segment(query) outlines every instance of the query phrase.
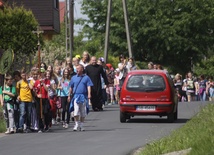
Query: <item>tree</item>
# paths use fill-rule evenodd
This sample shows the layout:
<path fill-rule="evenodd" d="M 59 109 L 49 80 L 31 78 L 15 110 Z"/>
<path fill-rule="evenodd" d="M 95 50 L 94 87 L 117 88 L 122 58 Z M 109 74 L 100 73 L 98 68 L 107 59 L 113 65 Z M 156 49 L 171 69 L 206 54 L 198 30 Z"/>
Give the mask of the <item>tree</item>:
<path fill-rule="evenodd" d="M 133 0 L 127 0 L 129 16 L 129 22 L 133 44 L 133 54 L 136 60 L 145 61 L 153 61 L 169 67 L 174 72 L 184 73 L 192 69 L 192 64 L 195 64 L 207 55 L 208 49 L 213 50 L 213 44 L 214 38 L 212 25 L 214 25 L 214 0 L 182 0 L 178 1 L 174 0 L 143 0 L 139 1 Z M 98 37 L 100 38 L 101 48 L 104 40 L 107 4 L 107 0 L 93 1 L 83 0 L 82 7 L 83 13 L 89 17 L 88 21 L 83 22 L 85 26 L 83 30 L 86 35 L 92 41 Z M 125 28 L 122 9 L 122 0 L 118 0 L 113 2 L 113 11 L 111 19 L 110 42 L 110 54 L 117 56 L 122 52 L 127 51 Z M 93 23 L 91 27 L 89 23 Z"/>
<path fill-rule="evenodd" d="M 23 63 L 25 64 L 30 55 L 35 53 L 37 50 L 37 36 L 31 32 L 37 29 L 38 23 L 33 14 L 31 11 L 25 9 L 23 6 L 19 7 L 18 7 L 14 5 L 12 6 L 5 6 L 0 12 L 0 48 L 7 50 L 8 49 L 13 49 L 15 57 L 15 61 L 13 61 L 17 64 L 19 61 L 22 65 Z M 20 68 L 20 65 L 15 65 L 15 66 L 19 66 Z"/>
<path fill-rule="evenodd" d="M 201 64 L 197 63 L 194 69 L 197 76 L 203 75 L 208 76 L 214 76 L 214 56 L 211 56 L 211 57 L 205 60 L 202 60 Z"/>
<path fill-rule="evenodd" d="M 1 27 L 0 32 L 0 47 L 4 49 L 6 49 L 10 48 L 14 50 L 15 54 L 27 54 L 34 53 L 37 46 L 37 36 L 31 32 L 37 29 L 38 23 L 35 18 L 32 12 L 25 9 L 24 10 L 24 6 L 18 7 L 14 5 L 12 7 L 8 6 L 4 6 L 3 10 L 0 10 L 0 26 Z"/>

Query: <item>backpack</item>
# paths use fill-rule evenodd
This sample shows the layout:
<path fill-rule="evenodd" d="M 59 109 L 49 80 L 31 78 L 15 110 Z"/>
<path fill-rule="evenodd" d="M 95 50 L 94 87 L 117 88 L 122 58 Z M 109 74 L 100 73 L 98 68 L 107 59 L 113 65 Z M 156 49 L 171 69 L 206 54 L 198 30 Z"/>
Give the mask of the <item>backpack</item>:
<path fill-rule="evenodd" d="M 12 97 L 12 99 L 14 104 L 18 103 L 17 102 L 17 97 L 18 97 L 16 93 L 14 97 Z M 14 86 L 10 86 L 10 91 L 12 94 L 12 87 Z"/>

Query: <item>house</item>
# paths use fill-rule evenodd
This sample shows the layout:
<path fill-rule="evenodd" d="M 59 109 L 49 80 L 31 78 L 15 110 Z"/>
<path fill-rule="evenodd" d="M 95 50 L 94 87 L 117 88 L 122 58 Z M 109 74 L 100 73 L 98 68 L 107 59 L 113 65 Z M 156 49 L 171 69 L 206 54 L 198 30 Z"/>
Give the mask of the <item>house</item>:
<path fill-rule="evenodd" d="M 52 35 L 57 34 L 60 32 L 60 18 L 59 11 L 60 13 L 59 6 L 59 0 L 3 0 L 6 2 L 10 5 L 11 5 L 14 3 L 19 6 L 23 5 L 26 9 L 28 9 L 32 10 L 33 13 L 38 22 L 41 29 L 42 30 L 44 31 L 44 34 L 43 34 L 46 39 L 51 39 L 52 37 Z"/>

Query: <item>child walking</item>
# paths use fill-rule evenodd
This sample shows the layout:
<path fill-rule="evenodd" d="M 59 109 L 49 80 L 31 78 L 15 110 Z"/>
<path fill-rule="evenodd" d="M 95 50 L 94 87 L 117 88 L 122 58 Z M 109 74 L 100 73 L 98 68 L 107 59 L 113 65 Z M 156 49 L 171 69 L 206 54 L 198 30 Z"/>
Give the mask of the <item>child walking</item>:
<path fill-rule="evenodd" d="M 0 102 L 3 107 L 3 111 L 6 122 L 6 126 L 7 130 L 5 133 L 7 134 L 14 133 L 14 101 L 13 96 L 14 98 L 16 93 L 16 89 L 13 85 L 12 87 L 12 76 L 9 75 L 5 77 L 5 84 L 4 88 L 0 87 Z"/>

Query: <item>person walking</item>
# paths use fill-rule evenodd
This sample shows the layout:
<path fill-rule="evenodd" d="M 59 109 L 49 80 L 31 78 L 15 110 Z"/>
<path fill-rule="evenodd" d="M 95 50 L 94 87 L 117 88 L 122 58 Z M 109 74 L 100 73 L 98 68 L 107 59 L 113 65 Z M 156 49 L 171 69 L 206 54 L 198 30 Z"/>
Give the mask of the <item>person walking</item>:
<path fill-rule="evenodd" d="M 79 58 L 75 57 L 72 59 L 72 63 L 75 74 L 76 72 L 76 66 L 80 65 L 79 64 Z"/>
<path fill-rule="evenodd" d="M 180 102 L 182 98 L 182 85 L 183 87 L 182 77 L 178 72 L 175 76 L 174 83 L 175 88 L 177 92 L 178 97 L 178 101 Z"/>
<path fill-rule="evenodd" d="M 187 96 L 188 102 L 194 101 L 195 91 L 195 82 L 192 76 L 192 73 L 190 72 L 188 72 L 186 82 L 184 83 L 187 89 L 186 94 L 187 92 Z"/>
<path fill-rule="evenodd" d="M 120 71 L 118 67 L 116 70 L 115 68 L 115 76 L 114 81 L 115 95 L 115 103 L 118 104 L 119 104 L 119 100 L 120 96 L 119 97 L 120 92 L 119 94 L 120 89 L 119 82 L 119 75 Z"/>
<path fill-rule="evenodd" d="M 206 89 L 208 85 L 208 81 L 206 80 L 204 75 L 200 75 L 200 81 L 198 82 L 199 86 L 199 91 L 200 101 L 206 101 L 206 97 L 207 93 Z"/>
<path fill-rule="evenodd" d="M 13 96 L 14 98 L 16 93 L 16 89 L 12 84 L 12 76 L 9 75 L 5 77 L 5 85 L 4 87 L 0 87 L 0 105 L 3 106 L 3 111 L 6 122 L 6 126 L 7 130 L 5 133 L 6 134 L 14 133 L 14 103 Z"/>
<path fill-rule="evenodd" d="M 127 68 L 128 72 L 132 71 L 133 70 L 137 70 L 137 66 L 136 66 L 134 58 L 129 58 L 127 64 Z"/>
<path fill-rule="evenodd" d="M 95 56 L 92 56 L 91 59 L 91 64 L 87 66 L 86 65 L 85 72 L 90 78 L 93 83 L 93 85 L 91 89 L 91 99 L 92 109 L 95 111 L 102 111 L 103 109 L 103 105 L 102 92 L 101 77 L 99 76 L 102 76 L 104 80 L 106 87 L 109 84 L 107 78 L 106 73 L 104 71 L 102 66 L 97 64 L 97 60 Z"/>
<path fill-rule="evenodd" d="M 148 64 L 148 68 L 149 70 L 153 70 L 154 69 L 154 65 L 153 62 L 149 62 Z"/>
<path fill-rule="evenodd" d="M 93 85 L 93 84 L 89 76 L 83 74 L 84 68 L 84 66 L 80 64 L 79 64 L 76 69 L 77 69 L 77 75 L 74 75 L 71 80 L 69 84 L 70 88 L 69 90 L 68 101 L 69 102 L 71 101 L 70 111 L 74 111 L 74 116 L 75 124 L 73 130 L 73 131 L 77 131 L 79 128 L 81 132 L 85 130 L 83 126 L 84 121 L 87 113 L 89 112 L 89 108 L 88 101 L 91 97 L 91 88 Z M 71 100 L 71 95 L 73 93 L 73 97 Z"/>
<path fill-rule="evenodd" d="M 62 78 L 61 73 L 61 67 L 59 66 L 55 66 L 54 69 L 54 73 L 57 79 L 57 84 L 56 82 L 57 86 L 56 93 L 57 91 L 56 101 L 57 113 L 56 120 L 57 124 L 59 124 L 61 120 L 61 107 L 62 109 L 61 100 L 61 96 L 60 98 L 61 90 L 58 88 L 59 82 L 61 79 Z"/>
<path fill-rule="evenodd" d="M 103 107 L 103 109 L 108 102 L 107 101 L 107 99 L 106 86 L 103 78 L 101 74 L 100 76 L 101 80 L 101 84 L 102 90 L 101 88 L 102 92 L 102 97 Z M 104 59 L 105 58 L 101 57 L 97 60 L 97 64 L 100 65 L 104 66 L 103 67 L 104 72 L 106 73 L 106 68 L 105 70 L 106 66 L 106 63 L 105 65 Z"/>
<path fill-rule="evenodd" d="M 33 99 L 32 104 L 31 118 L 31 122 L 32 128 L 33 130 L 38 131 L 38 120 L 36 108 L 37 104 L 35 98 L 35 94 L 33 90 L 32 92 Z M 31 74 L 32 78 L 30 81 L 30 83 L 33 87 L 35 83 L 35 82 L 38 78 L 39 72 L 38 68 L 32 68 Z"/>
<path fill-rule="evenodd" d="M 58 89 L 60 89 L 60 93 L 62 108 L 62 123 L 64 128 L 68 128 L 68 127 L 70 120 L 70 111 L 69 113 L 70 102 L 68 102 L 69 87 L 70 77 L 70 73 L 68 69 L 66 67 L 63 71 L 63 75 L 60 81 L 59 82 Z M 65 120 L 65 114 L 67 116 L 66 123 Z"/>
<path fill-rule="evenodd" d="M 57 112 L 56 105 L 56 99 L 57 91 L 56 93 L 57 83 L 57 78 L 55 76 L 52 71 L 48 70 L 46 72 L 46 77 L 49 81 L 50 79 L 50 87 L 48 89 L 48 94 L 50 106 L 50 119 L 51 117 L 50 121 L 52 122 L 49 122 L 53 125 L 55 124 L 56 118 L 56 110 Z"/>
<path fill-rule="evenodd" d="M 20 103 L 19 104 L 20 114 L 19 121 L 19 125 L 18 132 L 23 132 L 24 130 L 24 123 L 26 123 L 26 127 L 25 132 L 29 132 L 30 131 L 31 123 L 31 119 L 32 103 L 33 99 L 31 90 L 33 89 L 33 86 L 31 85 L 29 80 L 27 80 L 27 77 L 25 69 L 24 68 L 21 72 L 21 77 L 22 79 L 17 83 L 16 87 L 18 91 L 17 92 L 18 96 L 17 99 L 18 99 Z"/>
<path fill-rule="evenodd" d="M 36 95 L 35 99 L 37 104 L 36 103 L 37 114 L 39 121 L 39 129 L 38 133 L 40 133 L 44 131 L 48 131 L 49 129 L 50 117 L 49 119 L 50 104 L 48 98 L 48 90 L 50 86 L 50 79 L 49 81 L 46 77 L 46 73 L 44 68 L 41 68 L 40 71 L 40 78 L 35 81 L 34 88 L 33 88 L 36 93 Z M 42 106 L 42 107 L 39 106 L 43 105 Z"/>
<path fill-rule="evenodd" d="M 17 132 L 18 132 L 19 124 L 19 117 L 20 113 L 19 106 L 19 101 L 17 99 L 18 94 L 17 96 L 17 89 L 16 92 L 14 99 L 14 120 L 16 131 Z M 16 89 L 17 82 L 21 80 L 21 75 L 20 71 L 17 70 L 13 72 L 13 85 Z"/>
<path fill-rule="evenodd" d="M 213 76 L 210 76 L 208 81 L 208 85 L 207 86 L 206 91 L 209 97 L 209 101 L 214 101 L 214 85 Z"/>
<path fill-rule="evenodd" d="M 90 56 L 90 55 L 88 51 L 84 51 L 82 54 L 82 58 L 79 62 L 80 65 L 81 63 L 84 67 L 85 68 L 88 64 L 89 66 Z"/>
<path fill-rule="evenodd" d="M 107 65 L 106 67 L 106 74 L 108 81 L 109 84 L 108 85 L 106 89 L 107 96 L 108 100 L 108 104 L 110 105 L 114 104 L 114 81 L 115 75 L 113 70 L 111 70 Z"/>
<path fill-rule="evenodd" d="M 128 72 L 127 67 L 127 61 L 125 56 L 121 54 L 119 57 L 119 60 L 118 67 L 120 71 L 119 75 L 120 89 L 121 89 L 124 82 L 126 76 Z"/>

